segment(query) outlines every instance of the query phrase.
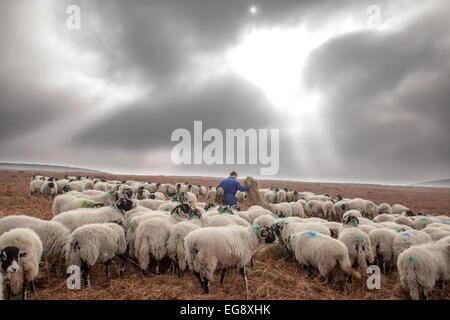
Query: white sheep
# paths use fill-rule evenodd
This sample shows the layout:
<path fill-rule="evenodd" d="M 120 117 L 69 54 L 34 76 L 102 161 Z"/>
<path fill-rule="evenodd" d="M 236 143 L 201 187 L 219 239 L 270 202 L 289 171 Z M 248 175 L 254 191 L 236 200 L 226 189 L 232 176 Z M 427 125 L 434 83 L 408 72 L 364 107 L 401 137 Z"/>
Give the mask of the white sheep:
<path fill-rule="evenodd" d="M 407 212 L 409 209 L 410 211 L 410 209 L 402 205 L 398 204 L 394 204 L 392 207 L 392 214 L 402 214 L 403 212 Z"/>
<path fill-rule="evenodd" d="M 288 249 L 294 252 L 296 260 L 303 266 L 308 268 L 307 271 L 309 276 L 310 272 L 309 266 L 312 266 L 318 269 L 321 276 L 329 281 L 330 281 L 330 272 L 338 265 L 345 274 L 352 276 L 357 279 L 361 279 L 361 275 L 359 273 L 352 269 L 347 247 L 341 242 L 331 237 L 312 231 L 308 230 L 298 233 L 294 233 L 290 235 L 288 243 Z"/>
<path fill-rule="evenodd" d="M 352 264 L 353 265 L 361 266 L 363 269 L 367 269 L 367 261 L 372 264 L 374 260 L 373 254 L 371 248 L 371 244 L 369 236 L 362 230 L 358 227 L 346 226 L 340 232 L 338 236 L 338 240 L 342 241 L 347 247 L 349 253 L 349 257 Z"/>
<path fill-rule="evenodd" d="M 322 211 L 325 218 L 330 221 L 338 221 L 339 217 L 338 217 L 336 212 L 334 203 L 330 201 L 327 201 L 322 203 Z"/>
<path fill-rule="evenodd" d="M 69 231 L 65 226 L 58 222 L 44 220 L 33 217 L 22 215 L 18 215 L 14 216 L 8 216 L 0 219 L 0 235 L 14 228 L 29 228 L 36 232 L 40 238 L 43 246 L 42 259 L 48 261 L 52 270 L 56 273 L 55 264 L 65 258 L 65 251 L 67 242 L 69 238 Z"/>
<path fill-rule="evenodd" d="M 372 248 L 372 252 L 376 261 L 379 266 L 383 268 L 384 274 L 389 270 L 392 265 L 393 261 L 393 241 L 397 234 L 398 233 L 393 230 L 385 228 L 379 228 L 374 230 L 370 231 L 369 236 L 371 243 Z"/>
<path fill-rule="evenodd" d="M 6 273 L 5 280 L 7 280 L 7 295 L 9 300 L 11 294 L 16 295 L 22 292 L 22 300 L 26 299 L 28 286 L 35 293 L 34 281 L 39 271 L 39 263 L 41 259 L 42 251 L 42 243 L 38 235 L 32 230 L 28 228 L 16 228 L 4 233 L 0 237 L 0 247 L 2 263 L 2 272 Z"/>
<path fill-rule="evenodd" d="M 86 224 L 115 222 L 116 223 L 123 223 L 122 201 L 127 199 L 120 199 L 116 204 L 108 207 L 104 207 L 96 209 L 90 208 L 83 208 L 64 212 L 52 218 L 52 221 L 60 222 L 68 228 L 70 232 L 81 226 Z"/>
<path fill-rule="evenodd" d="M 172 226 L 178 222 L 171 217 L 165 217 L 161 218 L 148 219 L 141 221 L 136 229 L 135 252 L 135 257 L 138 259 L 141 270 L 145 274 L 150 262 L 150 257 L 153 257 L 156 261 L 155 274 L 159 274 L 159 263 L 167 254 L 167 244 Z"/>
<path fill-rule="evenodd" d="M 431 236 L 424 232 L 416 230 L 410 230 L 398 233 L 394 239 L 393 244 L 393 248 L 394 262 L 396 262 L 400 254 L 407 249 L 412 246 L 414 246 L 427 243 L 432 242 Z"/>
<path fill-rule="evenodd" d="M 440 297 L 444 300 L 444 281 L 450 280 L 450 237 L 446 237 L 436 242 L 424 244 L 411 247 L 399 255 L 397 264 L 401 283 L 409 289 L 409 293 L 413 300 L 419 300 L 421 291 L 427 300 L 433 290 L 437 281 L 440 283 Z"/>
<path fill-rule="evenodd" d="M 185 271 L 187 265 L 186 254 L 184 246 L 184 237 L 192 231 L 197 229 L 201 227 L 201 226 L 194 222 L 197 220 L 191 221 L 182 221 L 172 226 L 171 228 L 167 246 L 167 254 L 170 259 L 174 262 L 175 270 L 178 276 L 181 276 L 181 272 Z"/>
<path fill-rule="evenodd" d="M 32 180 L 30 183 L 30 194 L 32 195 L 37 192 L 40 192 L 41 188 L 41 187 L 46 181 L 44 177 L 40 177 L 42 178 Z"/>
<path fill-rule="evenodd" d="M 213 280 L 213 274 L 217 267 L 222 268 L 221 283 L 222 285 L 228 267 L 237 267 L 243 277 L 248 288 L 245 270 L 245 266 L 249 263 L 254 253 L 265 243 L 272 243 L 277 239 L 270 228 L 254 226 L 250 227 L 232 226 L 223 227 L 201 228 L 193 231 L 186 236 L 184 242 L 185 250 L 187 254 L 187 259 L 190 270 L 192 270 L 199 281 L 206 294 L 208 294 L 210 290 L 209 282 Z"/>
<path fill-rule="evenodd" d="M 55 197 L 52 207 L 53 217 L 63 212 L 77 209 L 82 208 L 99 208 L 109 204 L 110 203 L 97 202 L 93 200 L 84 198 L 79 198 L 75 196 L 69 194 L 59 195 Z"/>
<path fill-rule="evenodd" d="M 378 215 L 385 214 L 392 214 L 392 210 L 391 206 L 387 203 L 381 203 L 378 207 Z"/>
<path fill-rule="evenodd" d="M 116 255 L 122 260 L 122 264 L 120 268 L 120 274 L 124 273 L 126 261 L 126 252 L 127 244 L 124 232 L 122 227 L 114 223 L 103 223 L 99 224 L 90 224 L 84 225 L 76 229 L 71 233 L 70 238 L 67 244 L 66 253 L 66 262 L 67 266 L 76 265 L 80 267 L 85 287 L 90 287 L 89 273 L 91 268 L 98 262 L 103 263 L 106 269 L 106 276 L 109 277 L 109 264 Z"/>

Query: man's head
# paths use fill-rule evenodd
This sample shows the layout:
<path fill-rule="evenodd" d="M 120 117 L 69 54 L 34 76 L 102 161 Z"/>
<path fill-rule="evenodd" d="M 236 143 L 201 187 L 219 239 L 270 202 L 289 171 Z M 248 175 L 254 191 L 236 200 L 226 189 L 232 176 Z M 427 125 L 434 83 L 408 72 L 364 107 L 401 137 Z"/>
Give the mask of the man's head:
<path fill-rule="evenodd" d="M 237 179 L 238 176 L 236 172 L 234 171 L 233 170 L 230 174 L 230 176 L 234 178 L 235 179 Z"/>

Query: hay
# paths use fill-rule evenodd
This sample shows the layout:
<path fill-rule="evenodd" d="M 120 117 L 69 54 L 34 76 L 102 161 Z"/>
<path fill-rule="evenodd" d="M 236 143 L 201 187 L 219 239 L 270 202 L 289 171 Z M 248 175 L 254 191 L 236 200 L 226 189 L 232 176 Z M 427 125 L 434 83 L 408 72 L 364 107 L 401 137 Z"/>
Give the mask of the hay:
<path fill-rule="evenodd" d="M 215 199 L 214 200 L 217 205 L 221 206 L 223 205 L 224 197 L 224 189 L 221 187 L 219 187 L 216 191 Z"/>
<path fill-rule="evenodd" d="M 261 197 L 261 195 L 259 191 L 258 184 L 257 180 L 250 176 L 245 179 L 244 184 L 245 186 L 249 186 L 250 190 L 246 191 L 248 201 L 253 205 L 258 205 L 268 210 L 273 211 L 275 210 L 275 208 Z"/>

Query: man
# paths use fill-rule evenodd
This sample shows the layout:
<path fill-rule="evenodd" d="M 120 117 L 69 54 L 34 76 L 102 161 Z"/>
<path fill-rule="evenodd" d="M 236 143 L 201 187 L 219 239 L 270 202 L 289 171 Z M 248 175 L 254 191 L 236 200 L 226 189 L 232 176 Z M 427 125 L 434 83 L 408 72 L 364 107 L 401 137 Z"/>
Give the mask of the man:
<path fill-rule="evenodd" d="M 236 205 L 236 200 L 235 195 L 238 190 L 242 191 L 246 191 L 250 188 L 245 186 L 240 185 L 240 184 L 237 180 L 238 174 L 234 171 L 232 171 L 229 177 L 220 182 L 220 183 L 216 188 L 222 187 L 224 191 L 224 196 L 223 205 L 229 205 L 231 206 Z"/>

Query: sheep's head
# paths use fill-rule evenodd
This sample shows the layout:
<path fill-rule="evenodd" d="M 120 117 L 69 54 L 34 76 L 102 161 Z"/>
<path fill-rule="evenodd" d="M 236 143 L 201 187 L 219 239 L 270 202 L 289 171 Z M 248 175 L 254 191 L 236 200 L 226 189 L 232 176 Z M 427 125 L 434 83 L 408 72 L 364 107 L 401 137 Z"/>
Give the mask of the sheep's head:
<path fill-rule="evenodd" d="M 48 185 L 49 188 L 54 188 L 55 185 L 54 182 L 49 182 Z"/>
<path fill-rule="evenodd" d="M 155 199 L 156 197 L 154 193 L 150 193 L 149 198 L 150 199 Z"/>
<path fill-rule="evenodd" d="M 71 190 L 71 189 L 70 185 L 66 184 L 63 188 L 62 190 L 64 194 L 65 193 L 72 191 Z"/>
<path fill-rule="evenodd" d="M 122 212 L 129 211 L 135 207 L 135 205 L 133 201 L 129 199 L 125 198 L 120 198 L 116 203 L 116 208 L 122 211 Z"/>
<path fill-rule="evenodd" d="M 273 232 L 279 237 L 281 235 L 281 231 L 282 231 L 285 224 L 282 222 L 275 222 L 277 223 L 273 223 L 271 227 Z"/>
<path fill-rule="evenodd" d="M 27 252 L 25 251 L 20 251 L 19 247 L 12 246 L 11 246 L 4 248 L 0 253 L 2 271 L 10 273 L 14 273 L 18 271 L 20 267 L 19 263 L 21 259 L 27 256 Z"/>
<path fill-rule="evenodd" d="M 189 203 L 186 202 L 176 206 L 171 212 L 171 214 L 177 214 L 181 217 L 185 218 L 189 218 L 190 212 L 191 214 L 192 209 Z"/>
<path fill-rule="evenodd" d="M 81 176 L 77 176 L 76 179 L 78 181 L 80 181 L 82 177 Z"/>
<path fill-rule="evenodd" d="M 276 210 L 272 212 L 273 215 L 279 218 L 284 218 L 286 217 L 282 210 Z"/>
<path fill-rule="evenodd" d="M 132 198 L 133 193 L 131 189 L 130 188 L 126 188 L 124 192 L 125 194 L 128 198 Z"/>
<path fill-rule="evenodd" d="M 187 201 L 187 196 L 185 192 L 182 192 L 178 194 L 177 199 L 178 202 L 182 203 Z"/>
<path fill-rule="evenodd" d="M 257 235 L 259 239 L 264 240 L 264 243 L 274 243 L 277 238 L 277 237 L 273 231 L 272 228 L 268 227 L 264 227 L 255 226 L 251 227 L 256 231 L 256 235 Z"/>
<path fill-rule="evenodd" d="M 359 219 L 355 216 L 351 215 L 347 215 L 343 217 L 343 224 L 347 225 L 351 225 L 355 226 L 359 225 Z"/>
<path fill-rule="evenodd" d="M 407 210 L 405 213 L 405 215 L 409 217 L 410 216 L 416 216 L 413 212 L 412 210 Z"/>

